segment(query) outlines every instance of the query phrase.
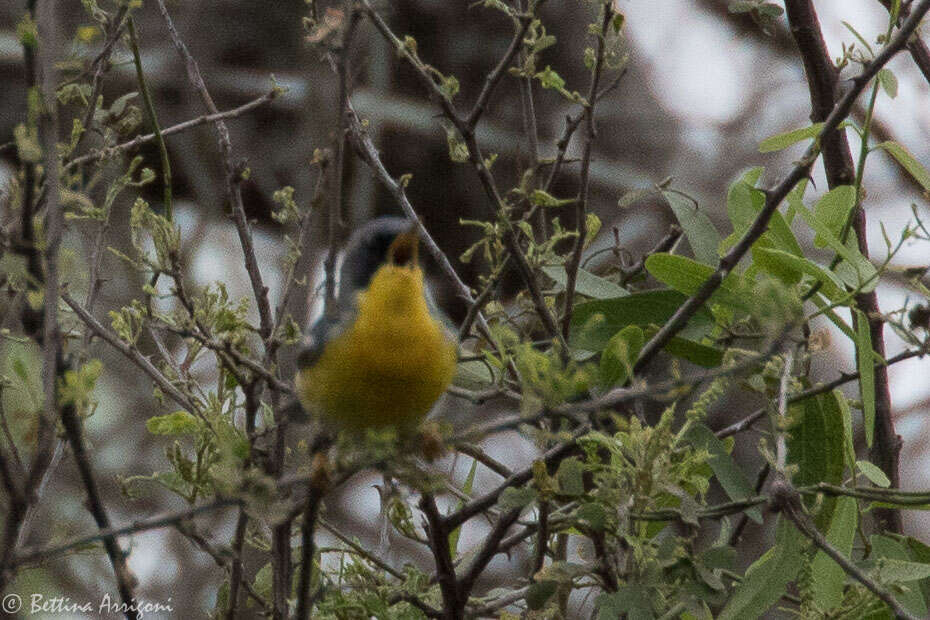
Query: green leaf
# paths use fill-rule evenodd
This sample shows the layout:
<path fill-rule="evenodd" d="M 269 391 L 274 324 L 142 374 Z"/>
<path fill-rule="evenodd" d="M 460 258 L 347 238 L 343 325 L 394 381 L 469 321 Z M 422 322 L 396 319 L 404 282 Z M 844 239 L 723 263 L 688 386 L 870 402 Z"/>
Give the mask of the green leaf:
<path fill-rule="evenodd" d="M 843 244 L 837 236 L 833 234 L 831 227 L 826 225 L 799 201 L 795 201 L 792 205 L 805 221 L 829 247 L 848 263 L 855 272 L 857 281 L 846 283 L 856 286 L 863 282 L 863 291 L 867 292 L 873 289 L 878 284 L 877 272 L 873 264 L 851 245 Z M 849 238 L 852 240 L 852 233 Z"/>
<path fill-rule="evenodd" d="M 813 599 L 822 610 L 830 610 L 842 603 L 846 576 L 843 568 L 822 551 L 818 551 L 812 562 L 811 571 Z M 826 536 L 827 541 L 848 558 L 852 551 L 858 520 L 858 511 L 856 500 L 850 497 L 841 497 L 837 500 Z"/>
<path fill-rule="evenodd" d="M 842 422 L 843 428 L 844 450 L 846 464 L 851 470 L 856 460 L 856 456 L 850 406 L 844 394 L 839 389 L 834 389 L 831 393 L 833 397 L 833 406 L 838 408 Z M 829 401 L 825 398 L 824 403 L 826 409 Z"/>
<path fill-rule="evenodd" d="M 822 399 L 822 395 L 791 404 L 789 418 L 800 421 L 789 429 L 788 448 L 788 462 L 797 465 L 798 469 L 792 480 L 797 485 L 812 485 L 822 481 L 834 484 L 841 484 L 845 465 L 844 455 L 843 420 L 839 408 L 830 407 L 826 411 L 822 404 L 825 400 L 831 405 L 835 402 L 830 394 Z M 825 500 L 825 504 L 815 520 L 819 528 L 826 527 L 833 508 L 834 500 Z"/>
<path fill-rule="evenodd" d="M 498 500 L 497 504 L 504 510 L 521 509 L 527 506 L 536 500 L 538 495 L 536 489 L 529 487 L 509 487 L 503 491 Z"/>
<path fill-rule="evenodd" d="M 595 299 L 606 299 L 626 296 L 630 294 L 625 288 L 611 281 L 579 268 L 576 280 L 576 292 Z M 543 266 L 542 271 L 564 289 L 567 281 L 567 272 L 563 266 Z"/>
<path fill-rule="evenodd" d="M 714 268 L 695 261 L 686 257 L 665 253 L 656 253 L 646 259 L 645 266 L 648 272 L 659 281 L 684 294 L 690 296 L 695 294 L 714 272 Z M 710 301 L 746 311 L 750 310 L 751 300 L 738 289 L 739 277 L 731 273 L 716 290 L 711 297 Z"/>
<path fill-rule="evenodd" d="M 598 531 L 603 530 L 607 522 L 607 514 L 605 509 L 602 505 L 595 502 L 588 502 L 579 507 L 576 514 L 578 519 L 586 521 L 593 530 Z"/>
<path fill-rule="evenodd" d="M 871 447 L 873 442 L 875 418 L 875 377 L 874 373 L 871 336 L 869 326 L 866 315 L 860 310 L 856 309 L 856 338 L 855 342 L 857 355 L 857 364 L 860 377 L 859 381 L 860 395 L 863 407 L 863 421 L 867 446 Z"/>
<path fill-rule="evenodd" d="M 647 587 L 640 585 L 622 585 L 616 592 L 601 594 L 596 600 L 598 611 L 597 620 L 613 620 L 624 617 L 630 620 L 652 620 L 655 616 L 652 606 L 652 597 Z"/>
<path fill-rule="evenodd" d="M 528 589 L 525 598 L 527 606 L 530 610 L 539 610 L 543 608 L 548 600 L 555 594 L 558 584 L 556 581 L 545 580 L 531 584 Z"/>
<path fill-rule="evenodd" d="M 896 160 L 922 187 L 926 191 L 930 191 L 930 173 L 910 152 L 897 142 L 889 141 L 876 145 L 873 149 L 882 149 Z"/>
<path fill-rule="evenodd" d="M 146 427 L 149 432 L 155 435 L 174 435 L 195 434 L 200 428 L 200 423 L 198 419 L 186 411 L 181 410 L 168 414 L 149 418 L 146 422 Z"/>
<path fill-rule="evenodd" d="M 702 367 L 709 368 L 713 368 L 719 366 L 723 360 L 723 351 L 714 347 L 687 339 L 678 337 L 674 337 L 665 345 L 664 350 L 670 354 Z M 646 331 L 647 337 L 652 338 L 658 330 L 650 327 Z"/>
<path fill-rule="evenodd" d="M 702 424 L 696 423 L 687 431 L 686 438 L 697 449 L 707 450 L 710 455 L 708 463 L 727 495 L 734 501 L 741 501 L 755 496 L 752 484 L 743 471 L 734 461 L 726 449 L 724 442 L 717 438 L 709 428 Z M 762 516 L 758 507 L 754 507 L 744 512 L 755 522 L 761 524 Z"/>
<path fill-rule="evenodd" d="M 470 495 L 472 492 L 475 476 L 477 469 L 478 461 L 473 458 L 472 464 L 468 473 L 462 490 L 466 496 Z M 461 532 L 461 526 L 457 526 L 449 535 L 449 548 L 451 557 L 455 558 L 457 554 L 457 546 Z M 460 499 L 456 508 L 459 509 L 465 504 L 465 499 Z"/>
<path fill-rule="evenodd" d="M 919 581 L 930 576 L 930 564 L 913 562 L 908 550 L 898 539 L 883 535 L 874 535 L 869 538 L 873 551 L 873 555 L 878 561 L 878 579 L 885 584 L 900 584 L 904 587 L 894 589 L 893 594 L 899 603 L 917 617 L 926 618 L 928 610 L 922 595 Z"/>
<path fill-rule="evenodd" d="M 751 169 L 729 186 L 727 196 L 727 212 L 734 230 L 733 234 L 739 237 L 751 226 L 757 215 L 764 208 L 765 194 L 756 185 L 762 174 L 763 168 L 757 167 Z"/>
<path fill-rule="evenodd" d="M 884 559 L 880 564 L 879 571 L 880 579 L 883 583 L 890 584 L 901 583 L 923 579 L 930 577 L 930 564 L 919 563 L 904 560 L 888 559 Z"/>
<path fill-rule="evenodd" d="M 625 383 L 632 373 L 635 362 L 644 343 L 644 334 L 642 328 L 630 324 L 612 337 L 603 351 L 600 362 L 600 376 L 601 384 L 606 387 Z"/>
<path fill-rule="evenodd" d="M 720 235 L 707 215 L 699 209 L 696 202 L 676 191 L 663 191 L 662 194 L 668 203 L 688 240 L 696 259 L 700 262 L 709 265 L 716 266 L 719 259 L 717 252 L 720 242 Z"/>
<path fill-rule="evenodd" d="M 546 207 L 558 207 L 572 204 L 576 202 L 577 198 L 574 197 L 565 199 L 560 199 L 555 197 L 543 190 L 539 189 L 534 189 L 529 196 L 529 202 L 535 206 Z"/>
<path fill-rule="evenodd" d="M 839 238 L 844 225 L 856 203 L 856 189 L 850 185 L 842 185 L 831 190 L 820 199 L 814 206 L 814 214 L 823 227 L 827 227 L 834 236 Z M 827 245 L 827 240 L 822 236 L 818 234 L 814 241 L 816 247 L 821 248 Z"/>
<path fill-rule="evenodd" d="M 637 325 L 644 328 L 652 324 L 663 325 L 686 300 L 685 296 L 674 290 L 650 290 L 631 294 L 626 296 L 580 303 L 575 308 L 572 319 L 571 343 L 580 348 L 591 351 L 601 351 L 613 335 L 628 325 Z M 707 328 L 714 322 L 707 309 L 701 309 L 692 319 L 689 325 L 702 330 Z"/>
<path fill-rule="evenodd" d="M 760 153 L 767 153 L 782 150 L 801 141 L 809 139 L 815 139 L 820 133 L 823 127 L 823 123 L 821 122 L 802 128 L 793 130 L 772 136 L 761 141 L 758 148 Z"/>
<path fill-rule="evenodd" d="M 560 494 L 570 496 L 579 496 L 584 495 L 585 491 L 583 479 L 584 467 L 581 461 L 575 457 L 570 457 L 561 462 L 556 473 L 556 478 L 558 482 Z"/>
<path fill-rule="evenodd" d="M 870 462 L 869 461 L 856 461 L 856 466 L 862 474 L 866 476 L 872 483 L 881 488 L 888 488 L 891 486 L 891 482 L 883 471 L 877 466 Z"/>
<path fill-rule="evenodd" d="M 717 620 L 741 620 L 760 617 L 779 600 L 786 590 L 787 584 L 796 577 L 803 564 L 802 551 L 803 537 L 788 520 L 779 517 L 777 526 L 775 545 L 747 569 L 744 580 L 737 588 Z"/>
<path fill-rule="evenodd" d="M 787 284 L 794 284 L 800 281 L 803 274 L 809 276 L 821 283 L 820 291 L 833 302 L 837 301 L 846 296 L 842 282 L 828 271 L 806 258 L 775 249 L 759 247 L 753 247 L 752 252 L 754 263 L 767 272 Z"/>
<path fill-rule="evenodd" d="M 898 91 L 898 80 L 894 73 L 890 69 L 884 68 L 878 72 L 877 79 L 882 88 L 891 99 L 896 98 Z"/>

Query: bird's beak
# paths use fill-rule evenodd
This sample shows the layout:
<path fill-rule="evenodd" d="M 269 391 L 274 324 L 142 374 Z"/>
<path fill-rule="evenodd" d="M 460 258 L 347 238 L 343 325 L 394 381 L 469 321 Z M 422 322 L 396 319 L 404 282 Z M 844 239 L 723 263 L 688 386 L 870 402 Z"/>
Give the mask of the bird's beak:
<path fill-rule="evenodd" d="M 387 253 L 387 259 L 390 264 L 412 268 L 416 266 L 418 262 L 419 235 L 414 224 L 409 230 L 398 235 L 391 244 Z"/>

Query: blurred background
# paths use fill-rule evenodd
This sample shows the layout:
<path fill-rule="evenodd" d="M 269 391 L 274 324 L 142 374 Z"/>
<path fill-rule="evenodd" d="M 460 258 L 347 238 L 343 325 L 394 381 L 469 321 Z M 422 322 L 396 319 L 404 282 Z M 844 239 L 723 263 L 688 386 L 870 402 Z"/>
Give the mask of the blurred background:
<path fill-rule="evenodd" d="M 590 206 L 605 224 L 591 251 L 614 244 L 614 233 L 634 259 L 655 245 L 675 219 L 666 205 L 648 198 L 621 210 L 616 201 L 631 189 L 645 188 L 673 176 L 673 186 L 695 197 L 721 230 L 729 231 L 724 205 L 726 187 L 743 169 L 766 165 L 765 185 L 773 184 L 801 153 L 801 146 L 776 154 L 758 154 L 757 143 L 767 136 L 807 125 L 810 105 L 802 67 L 782 17 L 767 34 L 747 16 L 728 14 L 726 0 L 621 0 L 630 68 L 618 87 L 598 105 Z M 214 2 L 170 2 L 169 8 L 221 111 L 254 99 L 271 89 L 271 76 L 289 91 L 271 103 L 229 122 L 235 158 L 246 158 L 252 174 L 244 186 L 246 209 L 256 223 L 256 242 L 274 305 L 281 283 L 285 230 L 272 219 L 274 190 L 293 185 L 298 204 L 308 206 L 317 174 L 310 164 L 315 149 L 332 147 L 337 116 L 337 82 L 319 50 L 308 43 L 300 20 L 309 13 L 304 0 L 261 2 L 223 0 Z M 413 173 L 407 193 L 430 231 L 469 283 L 476 284 L 482 263 L 461 264 L 457 258 L 476 238 L 475 229 L 460 226 L 459 219 L 486 219 L 493 215 L 470 166 L 449 161 L 445 128 L 413 74 L 367 22 L 362 22 L 351 55 L 352 98 L 392 174 Z M 163 441 L 146 433 L 144 420 L 159 413 L 147 380 L 105 347 L 97 346 L 107 370 L 98 384 L 99 407 L 87 424 L 94 460 L 113 522 L 121 524 L 161 511 L 183 509 L 182 501 L 157 489 L 140 500 L 122 496 L 117 475 L 147 475 L 164 466 Z M 210 125 L 168 137 L 176 200 L 191 284 L 224 281 L 233 297 L 250 297 L 249 287 L 233 225 L 225 215 L 222 168 Z M 499 12 L 465 0 L 394 0 L 379 7 L 397 33 L 415 37 L 421 58 L 461 82 L 458 106 L 468 108 L 511 39 L 511 25 Z M 208 557 L 171 529 L 133 536 L 130 565 L 140 579 L 139 596 L 156 602 L 169 600 L 186 617 L 198 617 L 212 610 L 222 573 Z M 914 359 L 889 369 L 897 429 L 904 439 L 900 473 L 905 488 L 930 489 L 930 449 L 926 415 L 930 409 L 930 360 Z M 154 5 L 145 3 L 136 16 L 144 65 L 162 128 L 204 114 Z M 876 138 L 901 141 L 924 165 L 930 165 L 930 87 L 905 53 L 889 64 L 899 79 L 898 98 L 878 97 Z M 927 202 L 886 156 L 872 155 L 866 175 L 869 242 L 875 260 L 885 258 L 879 221 L 894 239 L 912 215 L 911 203 L 926 217 Z M 478 140 L 486 154 L 499 153 L 494 169 L 500 188 L 514 186 L 528 160 L 518 82 L 504 78 L 479 129 Z M 544 52 L 540 65 L 551 64 L 566 80 L 568 90 L 585 91 L 588 76 L 581 61 L 595 6 L 582 0 L 549 1 L 542 10 L 543 22 L 559 42 Z M 427 561 L 402 541 L 383 541 L 378 514 L 378 475 L 358 475 L 327 503 L 327 519 L 370 545 L 383 544 L 394 561 Z M 38 544 L 94 531 L 68 454 L 61 458 L 26 542 Z M 19 591 L 51 590 L 78 600 L 96 600 L 110 581 L 110 568 L 103 553 L 92 551 L 24 572 L 15 586 Z M 0 144 L 12 139 L 13 126 L 25 120 L 22 51 L 15 33 L 24 2 L 0 3 Z M 871 42 L 886 29 L 887 13 L 877 0 L 815 2 L 831 54 L 836 58 L 854 37 L 840 21 L 847 20 Z M 349 229 L 376 215 L 400 211 L 361 162 L 349 160 Z M 576 109 L 557 94 L 536 89 L 541 153 L 552 157 L 567 114 Z M 98 318 L 139 294 L 140 278 L 107 255 Z M 292 310 L 297 317 L 307 317 L 327 240 L 326 213 L 315 214 L 304 266 L 312 275 L 307 293 Z M 817 377 L 828 380 L 855 367 L 849 342 L 835 336 L 814 359 Z M 486 439 L 484 448 L 510 467 L 526 466 L 535 454 L 534 447 L 511 432 Z M 119 44 L 103 88 L 106 103 L 137 87 L 129 50 Z M 198 518 L 198 526 L 221 546 L 232 538 L 232 512 Z M 91 241 L 90 232 L 76 225 L 65 239 L 76 261 L 70 273 L 77 282 Z M 529 559 L 519 552 L 495 560 L 485 578 L 487 588 L 512 569 L 524 575 Z M 114 212 L 112 245 L 125 244 L 131 194 L 125 193 Z M 742 416 L 758 404 L 729 398 L 715 413 L 716 426 Z M 908 292 L 890 281 L 877 289 L 883 312 L 902 307 Z M 930 543 L 930 516 L 905 512 L 907 532 Z M 90 21 L 78 2 L 58 2 L 69 31 Z M 569 196 L 576 186 L 576 166 L 566 166 L 553 194 Z M 929 257 L 906 245 L 893 264 L 926 266 Z M 69 58 L 88 60 L 99 51 L 100 41 L 69 45 Z M 458 420 L 498 415 L 500 410 L 471 411 L 456 400 L 448 405 Z M 468 463 L 450 457 L 436 465 L 460 479 L 467 475 Z M 0 189 L 13 173 L 13 154 L 0 152 Z M 487 524 L 469 523 L 459 546 L 478 540 Z M 885 329 L 888 356 L 903 349 L 892 330 Z M 479 467 L 476 489 L 496 483 L 495 475 Z M 151 144 L 138 152 L 157 170 L 158 152 Z M 453 318 L 463 315 L 448 290 L 442 299 Z M 142 190 L 153 205 L 161 199 L 157 182 Z M 827 187 L 818 164 L 813 175 L 818 195 Z M 754 433 L 739 437 L 753 454 Z M 751 524 L 746 534 L 750 541 L 764 533 Z M 209 385 L 213 368 L 203 367 L 202 380 Z M 581 147 L 572 144 L 568 156 L 577 157 Z M 747 462 L 753 477 L 759 464 Z"/>

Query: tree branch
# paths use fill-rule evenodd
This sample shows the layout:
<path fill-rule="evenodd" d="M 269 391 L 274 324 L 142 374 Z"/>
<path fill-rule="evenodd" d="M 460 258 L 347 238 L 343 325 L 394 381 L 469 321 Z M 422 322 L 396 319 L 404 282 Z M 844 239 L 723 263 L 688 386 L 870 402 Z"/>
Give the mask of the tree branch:
<path fill-rule="evenodd" d="M 743 236 L 721 260 L 716 270 L 701 286 L 675 313 L 642 349 L 634 368 L 637 372 L 643 369 L 674 336 L 682 330 L 690 319 L 720 286 L 725 278 L 748 251 L 752 245 L 767 229 L 769 220 L 782 201 L 798 182 L 807 177 L 818 153 L 821 139 L 835 130 L 848 115 L 856 99 L 884 65 L 903 48 L 930 7 L 930 0 L 922 0 L 895 36 L 860 74 L 851 80 L 852 87 L 836 104 L 826 119 L 818 137 L 784 179 L 766 193 L 765 203 L 760 213 Z"/>

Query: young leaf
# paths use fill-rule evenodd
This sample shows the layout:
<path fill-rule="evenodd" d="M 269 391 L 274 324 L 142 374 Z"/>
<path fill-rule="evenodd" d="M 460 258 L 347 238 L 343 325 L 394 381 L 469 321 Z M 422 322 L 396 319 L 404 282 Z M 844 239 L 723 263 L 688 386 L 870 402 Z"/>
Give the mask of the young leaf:
<path fill-rule="evenodd" d="M 879 487 L 888 488 L 891 486 L 891 482 L 883 471 L 877 466 L 870 462 L 861 460 L 856 462 L 856 466 L 862 474 L 866 476 L 872 483 Z"/>
<path fill-rule="evenodd" d="M 930 191 L 930 171 L 925 167 L 909 152 L 901 145 L 896 142 L 888 141 L 879 144 L 874 147 L 876 149 L 882 149 L 897 161 L 922 187 L 926 191 Z"/>
<path fill-rule="evenodd" d="M 708 463 L 724 490 L 733 501 L 739 501 L 747 499 L 754 495 L 753 486 L 741 468 L 737 466 L 726 450 L 724 443 L 716 437 L 712 431 L 703 424 L 694 424 L 688 431 L 686 438 L 695 448 L 706 450 L 711 454 Z M 746 511 L 746 515 L 757 523 L 762 524 L 762 516 L 759 508 L 755 507 Z"/>
<path fill-rule="evenodd" d="M 688 295 L 693 295 L 714 272 L 714 268 L 695 261 L 686 257 L 664 253 L 656 253 L 647 258 L 645 264 L 647 270 L 653 277 L 674 289 Z M 747 311 L 750 301 L 738 289 L 739 278 L 734 274 L 730 274 L 712 296 L 711 301 Z"/>
<path fill-rule="evenodd" d="M 827 611 L 842 604 L 846 575 L 844 569 L 822 551 L 818 551 L 812 562 L 811 572 L 813 597 L 819 608 Z M 833 546 L 847 557 L 851 554 L 858 521 L 858 511 L 855 499 L 850 497 L 839 497 L 836 503 L 826 538 Z"/>
<path fill-rule="evenodd" d="M 857 318 L 856 327 L 856 346 L 858 370 L 860 374 L 859 384 L 863 410 L 863 421 L 867 446 L 871 447 L 874 435 L 875 411 L 875 378 L 874 374 L 871 335 L 866 315 L 861 310 L 855 309 Z"/>
<path fill-rule="evenodd" d="M 627 296 L 586 302 L 578 304 L 573 312 L 571 342 L 577 347 L 591 351 L 601 351 L 613 335 L 628 325 L 637 325 L 645 327 L 651 324 L 661 325 L 669 319 L 686 299 L 681 293 L 671 290 L 652 290 L 631 294 Z M 688 325 L 694 325 L 696 329 L 706 329 L 713 321 L 708 311 L 701 309 Z"/>
<path fill-rule="evenodd" d="M 607 299 L 628 296 L 629 292 L 620 285 L 580 268 L 576 278 L 576 292 L 595 299 Z M 556 265 L 554 266 L 544 266 L 541 270 L 564 290 L 567 280 L 567 273 L 563 266 Z"/>
<path fill-rule="evenodd" d="M 814 215 L 824 227 L 828 228 L 835 237 L 839 238 L 844 224 L 849 216 L 850 211 L 854 208 L 856 201 L 856 191 L 854 187 L 849 185 L 842 185 L 831 190 L 820 199 L 814 206 Z M 827 240 L 822 236 L 818 234 L 814 241 L 815 246 L 820 248 L 827 245 Z"/>
<path fill-rule="evenodd" d="M 896 98 L 898 91 L 898 80 L 894 73 L 890 69 L 884 68 L 879 71 L 877 77 L 878 81 L 882 88 L 891 99 Z"/>
<path fill-rule="evenodd" d="M 717 252 L 720 242 L 720 235 L 707 215 L 699 209 L 696 203 L 676 191 L 663 191 L 662 194 L 668 203 L 688 240 L 696 259 L 702 263 L 713 266 L 717 265 L 719 258 Z"/>
<path fill-rule="evenodd" d="M 767 153 L 782 150 L 799 142 L 804 140 L 816 138 L 820 133 L 824 124 L 821 122 L 802 128 L 793 130 L 772 136 L 761 141 L 758 148 L 760 153 Z"/>
<path fill-rule="evenodd" d="M 745 577 L 719 616 L 717 620 L 741 620 L 760 617 L 785 594 L 787 584 L 796 577 L 803 563 L 801 552 L 803 537 L 788 520 L 779 517 L 776 534 L 775 545 L 747 569 Z"/>

